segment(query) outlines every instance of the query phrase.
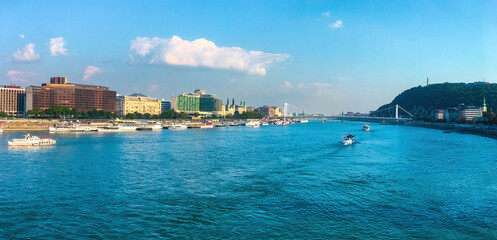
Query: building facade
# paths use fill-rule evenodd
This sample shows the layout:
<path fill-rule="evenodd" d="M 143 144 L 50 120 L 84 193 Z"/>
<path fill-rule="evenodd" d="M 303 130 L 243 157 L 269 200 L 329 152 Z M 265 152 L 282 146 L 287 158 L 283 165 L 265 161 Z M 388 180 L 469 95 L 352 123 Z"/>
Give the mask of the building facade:
<path fill-rule="evenodd" d="M 20 116 L 24 115 L 25 109 L 25 90 L 19 86 L 15 85 L 0 85 L 0 112 L 4 112 L 9 115 Z"/>
<path fill-rule="evenodd" d="M 63 77 L 51 77 L 50 83 L 42 84 L 42 86 L 28 86 L 26 89 L 26 111 L 36 109 L 44 110 L 54 106 L 61 106 L 71 108 L 75 108 L 79 111 L 102 110 L 108 112 L 114 112 L 116 108 L 116 91 L 111 91 L 108 87 L 100 86 L 79 84 L 67 83 L 67 78 Z"/>
<path fill-rule="evenodd" d="M 224 107 L 221 100 L 217 98 L 214 94 L 206 94 L 204 89 L 198 89 L 191 93 L 187 94 L 183 93 L 177 96 L 171 96 L 171 108 L 179 112 L 186 112 L 190 114 L 198 113 L 201 115 L 223 115 L 224 111 Z"/>
<path fill-rule="evenodd" d="M 129 96 L 117 96 L 116 111 L 118 113 L 124 115 L 131 113 L 135 113 L 145 114 L 147 113 L 153 115 L 159 115 L 161 112 L 161 101 L 155 98 L 151 98 L 147 96 L 140 94 L 133 94 Z"/>
<path fill-rule="evenodd" d="M 161 101 L 161 112 L 165 112 L 166 111 L 171 110 L 171 101 L 170 101 L 163 99 Z"/>
<path fill-rule="evenodd" d="M 470 106 L 467 106 L 460 111 L 460 119 L 462 119 L 466 121 L 471 121 L 475 118 L 483 117 L 482 116 L 482 108 Z"/>

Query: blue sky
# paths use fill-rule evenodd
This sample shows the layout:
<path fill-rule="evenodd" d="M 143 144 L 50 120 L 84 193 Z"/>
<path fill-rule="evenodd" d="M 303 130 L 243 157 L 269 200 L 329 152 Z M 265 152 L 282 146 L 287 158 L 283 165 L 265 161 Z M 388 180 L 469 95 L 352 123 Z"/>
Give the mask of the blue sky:
<path fill-rule="evenodd" d="M 248 105 L 282 105 L 286 102 L 304 109 L 308 112 L 336 113 L 343 111 L 368 111 L 388 102 L 405 89 L 425 84 L 427 76 L 431 82 L 467 82 L 482 81 L 497 82 L 497 1 L 331 1 L 50 1 L 0 1 L 0 84 L 15 83 L 22 86 L 37 85 L 48 81 L 50 76 L 67 76 L 70 82 L 105 85 L 121 94 L 139 92 L 155 97 L 167 99 L 182 92 L 190 92 L 197 88 L 203 88 L 224 100 L 228 97 L 246 101 Z"/>

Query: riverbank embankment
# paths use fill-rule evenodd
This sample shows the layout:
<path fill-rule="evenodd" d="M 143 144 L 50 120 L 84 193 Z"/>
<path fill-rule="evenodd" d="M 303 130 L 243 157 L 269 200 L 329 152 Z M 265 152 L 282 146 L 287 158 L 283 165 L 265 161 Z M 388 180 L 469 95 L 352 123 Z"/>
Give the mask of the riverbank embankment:
<path fill-rule="evenodd" d="M 464 124 L 446 123 L 430 122 L 415 121 L 409 122 L 404 124 L 405 126 L 420 127 L 435 129 L 442 130 L 448 132 L 455 132 L 467 134 L 472 134 L 486 137 L 490 138 L 497 139 L 497 126 L 491 126 L 479 124 L 477 125 Z"/>

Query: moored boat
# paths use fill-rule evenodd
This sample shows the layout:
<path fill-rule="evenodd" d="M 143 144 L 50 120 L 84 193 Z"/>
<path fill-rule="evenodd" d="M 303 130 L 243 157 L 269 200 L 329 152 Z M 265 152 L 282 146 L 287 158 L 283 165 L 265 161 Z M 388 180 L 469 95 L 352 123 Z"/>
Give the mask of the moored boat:
<path fill-rule="evenodd" d="M 246 122 L 245 126 L 248 127 L 256 128 L 260 127 L 260 122 L 258 121 L 250 121 Z"/>
<path fill-rule="evenodd" d="M 202 129 L 206 129 L 213 128 L 214 126 L 212 122 L 206 122 L 199 127 Z"/>
<path fill-rule="evenodd" d="M 10 141 L 8 141 L 8 145 L 11 146 L 46 146 L 55 145 L 57 141 L 49 137 L 46 137 L 40 138 L 36 136 L 31 136 L 30 134 L 26 134 L 23 139 L 13 139 Z"/>
<path fill-rule="evenodd" d="M 342 141 L 344 145 L 351 145 L 355 143 L 356 142 L 355 137 L 356 136 L 349 134 L 347 134 L 343 136 Z"/>
<path fill-rule="evenodd" d="M 159 124 L 146 124 L 138 126 L 137 126 L 136 130 L 146 131 L 159 130 L 163 129 L 161 125 Z"/>
<path fill-rule="evenodd" d="M 180 124 L 172 124 L 167 127 L 169 131 L 170 130 L 186 130 L 188 127 L 186 125 Z"/>
<path fill-rule="evenodd" d="M 370 131 L 370 126 L 368 125 L 364 125 L 363 128 L 364 131 Z"/>

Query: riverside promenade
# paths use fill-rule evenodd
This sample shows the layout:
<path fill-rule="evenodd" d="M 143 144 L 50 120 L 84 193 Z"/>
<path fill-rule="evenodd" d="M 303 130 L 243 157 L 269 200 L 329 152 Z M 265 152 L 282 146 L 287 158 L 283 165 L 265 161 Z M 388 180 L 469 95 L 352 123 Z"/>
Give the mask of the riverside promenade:
<path fill-rule="evenodd" d="M 415 121 L 405 123 L 406 126 L 421 127 L 441 130 L 451 132 L 456 132 L 468 134 L 473 134 L 491 138 L 497 139 L 497 126 L 478 124 L 467 124 L 447 123 L 431 122 Z"/>

